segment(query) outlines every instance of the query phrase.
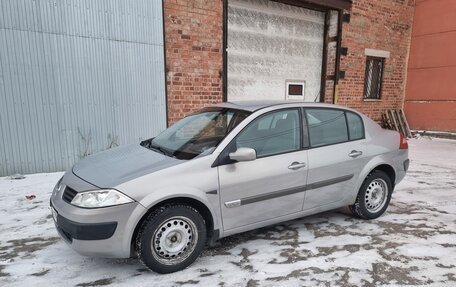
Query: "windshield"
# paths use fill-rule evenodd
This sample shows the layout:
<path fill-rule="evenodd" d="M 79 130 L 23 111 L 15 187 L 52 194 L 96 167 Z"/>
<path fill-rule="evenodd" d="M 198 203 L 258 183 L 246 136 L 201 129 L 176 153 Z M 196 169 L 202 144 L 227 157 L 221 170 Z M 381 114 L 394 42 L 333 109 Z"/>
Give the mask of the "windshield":
<path fill-rule="evenodd" d="M 223 108 L 206 108 L 195 114 L 188 116 L 177 122 L 169 128 L 164 131 L 156 137 L 142 142 L 141 145 L 145 147 L 179 159 L 191 159 L 199 155 L 211 153 L 228 133 L 251 113 L 239 110 Z"/>

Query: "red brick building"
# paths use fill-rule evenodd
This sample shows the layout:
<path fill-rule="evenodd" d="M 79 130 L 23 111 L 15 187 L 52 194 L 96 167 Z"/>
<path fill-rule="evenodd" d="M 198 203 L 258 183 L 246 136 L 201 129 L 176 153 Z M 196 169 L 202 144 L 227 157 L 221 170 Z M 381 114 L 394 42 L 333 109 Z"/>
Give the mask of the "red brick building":
<path fill-rule="evenodd" d="M 164 16 L 168 119 L 171 123 L 200 107 L 219 101 L 262 99 L 299 99 L 309 101 L 321 101 L 355 107 L 379 122 L 383 109 L 403 107 L 408 54 L 410 44 L 415 0 L 386 0 L 382 1 L 346 0 L 283 0 L 279 1 L 257 0 L 164 0 Z"/>
<path fill-rule="evenodd" d="M 456 68 L 456 58 L 454 53 L 456 45 L 456 0 L 420 0 L 416 2 L 408 71 L 406 95 L 404 107 L 407 118 L 412 129 L 456 132 L 456 84 L 455 80 Z"/>

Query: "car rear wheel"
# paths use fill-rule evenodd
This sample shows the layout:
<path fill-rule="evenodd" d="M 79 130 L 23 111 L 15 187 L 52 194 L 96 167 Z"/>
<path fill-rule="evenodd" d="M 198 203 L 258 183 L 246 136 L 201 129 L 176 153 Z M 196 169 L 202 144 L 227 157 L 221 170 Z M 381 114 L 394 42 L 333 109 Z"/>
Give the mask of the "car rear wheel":
<path fill-rule="evenodd" d="M 136 240 L 136 249 L 139 258 L 142 263 L 151 270 L 160 273 L 172 273 L 184 269 L 196 260 L 205 246 L 206 240 L 206 227 L 204 219 L 198 211 L 190 206 L 184 205 L 166 205 L 155 210 L 150 214 L 140 227 Z"/>
<path fill-rule="evenodd" d="M 355 204 L 349 207 L 353 214 L 363 219 L 375 219 L 382 215 L 386 210 L 390 202 L 392 191 L 392 183 L 390 177 L 384 172 L 379 170 L 375 170 L 366 177 L 360 189 Z"/>

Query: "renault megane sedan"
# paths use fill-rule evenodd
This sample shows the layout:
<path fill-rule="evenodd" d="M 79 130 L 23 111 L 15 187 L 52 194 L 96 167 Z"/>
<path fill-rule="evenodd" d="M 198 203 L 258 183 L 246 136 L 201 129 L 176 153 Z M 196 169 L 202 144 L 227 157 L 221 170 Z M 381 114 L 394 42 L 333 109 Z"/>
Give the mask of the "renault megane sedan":
<path fill-rule="evenodd" d="M 214 105 L 184 118 L 157 136 L 139 143 L 118 147 L 85 158 L 64 174 L 54 189 L 51 199 L 51 209 L 59 235 L 77 252 L 90 256 L 125 258 L 137 255 L 148 268 L 159 273 L 170 273 L 187 267 L 198 257 L 205 245 L 227 236 L 253 229 L 349 205 L 353 215 L 363 219 L 373 219 L 382 215 L 388 207 L 394 188 L 404 177 L 409 166 L 407 141 L 397 132 L 383 129 L 371 119 L 349 108 L 329 104 L 285 102 L 234 102 Z"/>

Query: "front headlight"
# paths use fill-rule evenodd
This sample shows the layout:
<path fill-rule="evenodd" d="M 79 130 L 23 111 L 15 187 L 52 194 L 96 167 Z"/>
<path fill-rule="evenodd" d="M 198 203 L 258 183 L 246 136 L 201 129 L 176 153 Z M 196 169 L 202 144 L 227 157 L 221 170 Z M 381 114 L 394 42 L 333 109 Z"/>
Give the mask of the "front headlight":
<path fill-rule="evenodd" d="M 58 181 L 54 187 L 53 191 L 60 191 L 60 189 L 62 185 L 63 175 Z"/>
<path fill-rule="evenodd" d="M 63 179 L 63 175 L 56 184 L 52 192 L 52 196 L 56 196 L 57 193 L 63 191 L 64 185 L 62 182 Z"/>
<path fill-rule="evenodd" d="M 89 191 L 77 193 L 71 202 L 73 205 L 86 208 L 95 208 L 119 205 L 127 203 L 133 202 L 134 200 L 116 190 L 110 189 L 100 189 L 102 190 Z"/>

